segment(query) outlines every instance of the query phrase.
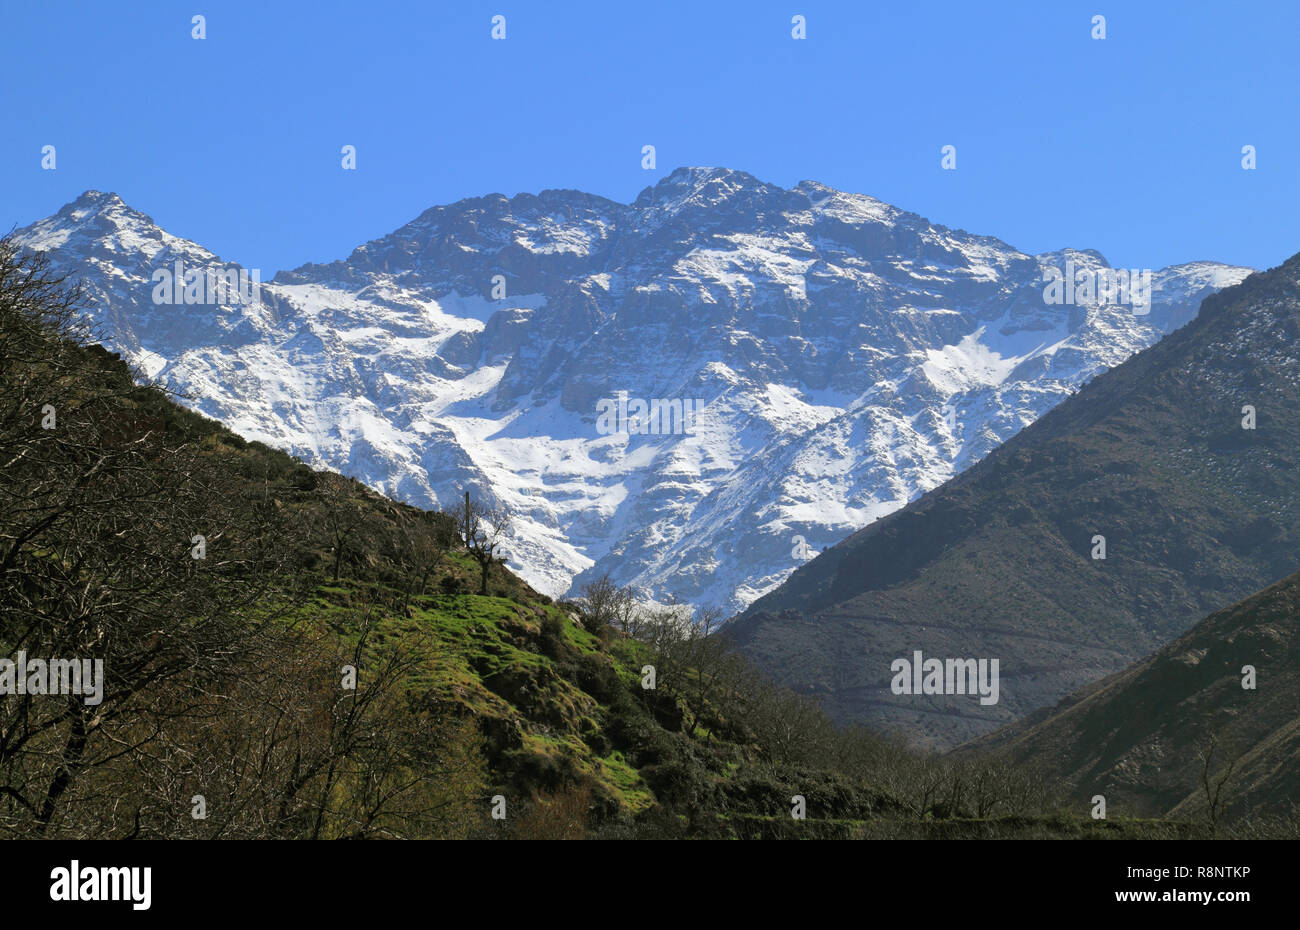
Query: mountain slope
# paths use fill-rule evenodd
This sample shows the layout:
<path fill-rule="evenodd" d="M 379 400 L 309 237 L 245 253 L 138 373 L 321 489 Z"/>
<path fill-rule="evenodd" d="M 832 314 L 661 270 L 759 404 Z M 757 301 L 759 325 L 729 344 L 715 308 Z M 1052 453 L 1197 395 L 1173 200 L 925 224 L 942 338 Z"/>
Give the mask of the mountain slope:
<path fill-rule="evenodd" d="M 1228 816 L 1246 811 L 1285 813 L 1300 795 L 1300 772 L 1293 762 L 1300 753 L 1300 577 L 1299 573 L 1238 604 L 1208 617 L 1185 635 L 1138 664 L 1089 687 L 1052 708 L 966 746 L 962 751 L 999 751 L 1070 786 L 1081 800 L 1099 793 L 1149 814 L 1192 817 L 1204 815 L 1208 803 L 1201 782 L 1209 750 L 1211 786 L 1232 768 L 1223 789 L 1222 806 Z M 1243 688 L 1244 667 L 1255 669 L 1255 688 Z"/>
<path fill-rule="evenodd" d="M 428 210 L 400 230 L 357 248 L 345 261 L 300 267 L 261 285 L 257 303 L 157 304 L 154 274 L 233 267 L 193 243 L 169 235 L 112 195 L 91 193 L 17 234 L 30 247 L 45 250 L 88 289 L 100 338 L 144 372 L 185 394 L 194 408 L 255 439 L 355 476 L 377 490 L 425 507 L 456 500 L 466 487 L 516 513 L 510 564 L 540 590 L 555 596 L 606 571 L 649 595 L 743 607 L 812 555 L 965 469 L 1088 380 L 1190 319 L 1203 296 L 1244 277 L 1248 270 L 1200 261 L 1155 272 L 1149 313 L 1093 295 L 1073 304 L 1047 304 L 1043 280 L 1048 269 L 1101 273 L 1110 267 L 1096 252 L 1068 250 L 1031 257 L 993 238 L 945 228 L 871 198 L 804 182 L 789 191 L 725 168 L 677 169 L 627 205 L 575 191 L 480 197 Z M 649 435 L 602 428 L 600 403 L 625 395 L 632 401 L 701 402 L 692 434 Z"/>
<path fill-rule="evenodd" d="M 822 701 L 836 719 L 893 727 L 938 746 L 952 746 L 1054 701 L 1154 651 L 1204 616 L 1285 577 L 1300 561 L 1300 368 L 1293 347 L 1300 332 L 1299 258 L 1205 300 L 1197 319 L 1093 382 L 971 469 L 906 508 L 852 536 L 794 574 L 780 589 L 756 602 L 737 622 L 732 633 L 759 665 Z M 925 657 L 999 659 L 1002 691 L 997 705 L 981 705 L 964 696 L 893 694 L 890 662 L 920 649 Z M 1246 406 L 1255 408 L 1256 429 L 1242 428 Z M 1095 540 L 1105 536 L 1104 560 Z"/>

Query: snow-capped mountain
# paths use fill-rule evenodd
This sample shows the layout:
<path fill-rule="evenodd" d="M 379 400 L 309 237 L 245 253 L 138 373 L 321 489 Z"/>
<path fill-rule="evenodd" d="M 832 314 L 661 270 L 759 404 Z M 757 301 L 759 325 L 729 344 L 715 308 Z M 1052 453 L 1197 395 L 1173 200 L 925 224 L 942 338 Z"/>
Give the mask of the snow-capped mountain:
<path fill-rule="evenodd" d="M 451 503 L 466 487 L 514 511 L 510 566 L 542 591 L 558 595 L 605 571 L 651 595 L 740 609 L 820 550 L 930 489 L 976 461 L 1090 379 L 1193 318 L 1202 297 L 1245 278 L 1251 269 L 1198 261 L 1153 272 L 1145 305 L 1143 278 L 1114 275 L 1097 252 L 1066 250 L 1031 257 L 996 239 L 945 228 L 874 199 L 807 182 L 785 190 L 738 171 L 683 167 L 641 193 L 630 206 L 571 190 L 478 198 L 429 209 L 407 225 L 331 264 L 309 264 L 245 289 L 244 302 L 213 292 L 211 271 L 236 268 L 192 242 L 171 236 L 112 194 L 91 192 L 16 235 L 81 280 L 99 335 L 145 374 L 182 391 L 193 407 L 247 436 L 356 477 L 378 490 L 423 506 Z M 1070 277 L 1054 297 L 1052 275 Z"/>

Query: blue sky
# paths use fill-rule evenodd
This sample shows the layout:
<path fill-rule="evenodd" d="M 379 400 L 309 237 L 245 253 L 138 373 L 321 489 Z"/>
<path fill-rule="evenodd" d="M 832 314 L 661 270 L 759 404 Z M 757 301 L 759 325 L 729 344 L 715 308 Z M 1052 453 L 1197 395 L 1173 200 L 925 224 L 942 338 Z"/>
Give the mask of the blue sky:
<path fill-rule="evenodd" d="M 46 216 L 87 188 L 114 191 L 169 230 L 264 273 L 345 256 L 355 245 L 393 230 L 431 205 L 489 193 L 574 187 L 625 202 L 679 165 L 722 165 L 789 187 L 804 178 L 872 195 L 943 224 L 997 236 L 1030 253 L 1069 246 L 1097 248 L 1115 265 L 1155 267 L 1200 258 L 1271 267 L 1300 249 L 1300 56 L 1295 50 L 1300 5 L 1293 2 L 955 2 L 609 3 L 501 2 L 121 3 L 0 0 L 0 221 L 6 229 Z M 339 167 L 344 143 L 357 146 L 357 171 Z M 41 170 L 41 146 L 56 145 L 56 171 Z M 944 144 L 957 146 L 957 170 L 939 167 Z M 792 15 L 806 16 L 807 40 L 791 39 Z M 194 13 L 206 15 L 207 39 L 190 38 Z M 1242 170 L 1242 145 L 1257 147 L 1257 169 Z M 640 167 L 644 144 L 657 146 L 656 170 Z M 491 39 L 491 17 L 506 16 L 506 40 Z M 1091 39 L 1093 15 L 1106 16 L 1106 40 Z"/>

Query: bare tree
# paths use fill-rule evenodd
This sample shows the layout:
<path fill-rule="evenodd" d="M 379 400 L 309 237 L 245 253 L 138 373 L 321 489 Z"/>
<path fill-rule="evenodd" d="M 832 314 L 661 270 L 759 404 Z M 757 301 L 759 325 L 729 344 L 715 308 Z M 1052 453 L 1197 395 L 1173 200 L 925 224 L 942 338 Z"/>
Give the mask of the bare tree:
<path fill-rule="evenodd" d="M 631 590 L 626 590 L 625 595 L 619 599 L 614 606 L 612 624 L 625 635 L 634 638 L 639 637 L 646 620 L 646 610 Z"/>
<path fill-rule="evenodd" d="M 0 828 L 20 834 L 49 834 L 66 817 L 80 781 L 123 755 L 137 753 L 165 729 L 220 676 L 234 675 L 284 601 L 274 585 L 279 520 L 273 502 L 220 467 L 179 429 L 150 414 L 167 406 L 159 391 L 133 385 L 124 364 L 100 348 L 76 346 L 73 298 L 58 279 L 44 273 L 44 262 L 0 242 L 0 341 L 7 354 L 0 372 L 0 448 L 5 456 L 5 480 L 0 483 L 0 645 L 36 658 L 103 665 L 97 704 L 81 693 L 11 695 L 0 703 Z"/>
<path fill-rule="evenodd" d="M 404 609 L 413 594 L 423 595 L 430 575 L 435 571 L 445 552 L 451 547 L 456 535 L 452 519 L 447 515 L 437 511 L 410 510 L 395 514 L 396 559 L 409 574 L 404 587 Z"/>
<path fill-rule="evenodd" d="M 1212 774 L 1215 756 L 1222 749 L 1219 728 L 1211 723 L 1208 727 L 1199 752 L 1202 764 L 1199 779 L 1207 806 L 1207 816 L 1212 833 L 1217 833 L 1219 823 L 1223 810 L 1223 792 L 1235 769 L 1238 761 L 1235 757 Z"/>
<path fill-rule="evenodd" d="M 342 562 L 348 542 L 361 528 L 364 522 L 364 512 L 356 499 L 356 490 L 352 480 L 335 473 L 326 473 L 319 479 L 316 490 L 323 507 L 321 514 L 324 532 L 333 554 L 333 582 L 339 582 Z"/>
<path fill-rule="evenodd" d="M 689 668 L 687 689 L 688 697 L 687 704 L 691 711 L 691 720 L 688 733 L 694 735 L 707 715 L 715 713 L 715 705 L 722 697 L 728 686 L 739 683 L 740 661 L 733 653 L 729 643 L 718 634 L 727 615 L 718 607 L 703 607 L 697 612 L 694 624 L 685 631 L 684 640 L 685 661 Z"/>
<path fill-rule="evenodd" d="M 510 533 L 511 523 L 509 512 L 503 508 L 494 508 L 471 499 L 470 493 L 465 491 L 463 507 L 456 514 L 458 533 L 469 554 L 479 566 L 481 575 L 480 594 L 487 595 L 490 569 L 494 563 L 501 561 L 498 550 Z"/>
<path fill-rule="evenodd" d="M 591 633 L 601 635 L 622 616 L 625 616 L 626 606 L 633 601 L 631 592 L 620 588 L 615 584 L 609 574 L 605 573 L 595 580 L 584 585 L 577 602 L 581 624 Z"/>

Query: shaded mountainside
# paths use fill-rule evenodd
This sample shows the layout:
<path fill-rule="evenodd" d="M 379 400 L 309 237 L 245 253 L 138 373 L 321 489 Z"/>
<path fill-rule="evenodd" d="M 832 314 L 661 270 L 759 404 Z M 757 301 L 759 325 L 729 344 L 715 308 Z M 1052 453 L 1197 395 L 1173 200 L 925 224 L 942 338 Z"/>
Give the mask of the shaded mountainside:
<path fill-rule="evenodd" d="M 1288 575 L 1300 561 L 1300 366 L 1294 349 L 1300 336 L 1300 257 L 1206 299 L 1196 320 L 1094 381 L 975 466 L 907 507 L 853 535 L 800 569 L 780 589 L 756 601 L 734 624 L 731 635 L 757 664 L 800 692 L 814 695 L 838 722 L 864 722 L 944 748 L 985 733 L 1146 656 L 1203 617 Z M 889 663 L 916 651 L 935 657 L 999 659 L 1002 692 L 998 704 L 984 707 L 965 696 L 893 695 Z M 1246 406 L 1255 408 L 1256 429 L 1242 428 Z M 1097 535 L 1105 537 L 1105 559 L 1095 559 Z"/>
<path fill-rule="evenodd" d="M 1213 791 L 1222 781 L 1221 806 L 1229 816 L 1249 810 L 1287 811 L 1300 797 L 1300 615 L 1300 573 L 1238 604 L 1210 616 L 1182 637 L 1136 665 L 1087 688 L 1062 703 L 961 748 L 960 753 L 996 750 L 1065 784 L 1081 802 L 1097 793 L 1152 815 L 1202 816 L 1209 804 L 1202 780 L 1206 774 Z M 1254 688 L 1242 687 L 1247 665 L 1254 669 Z"/>

